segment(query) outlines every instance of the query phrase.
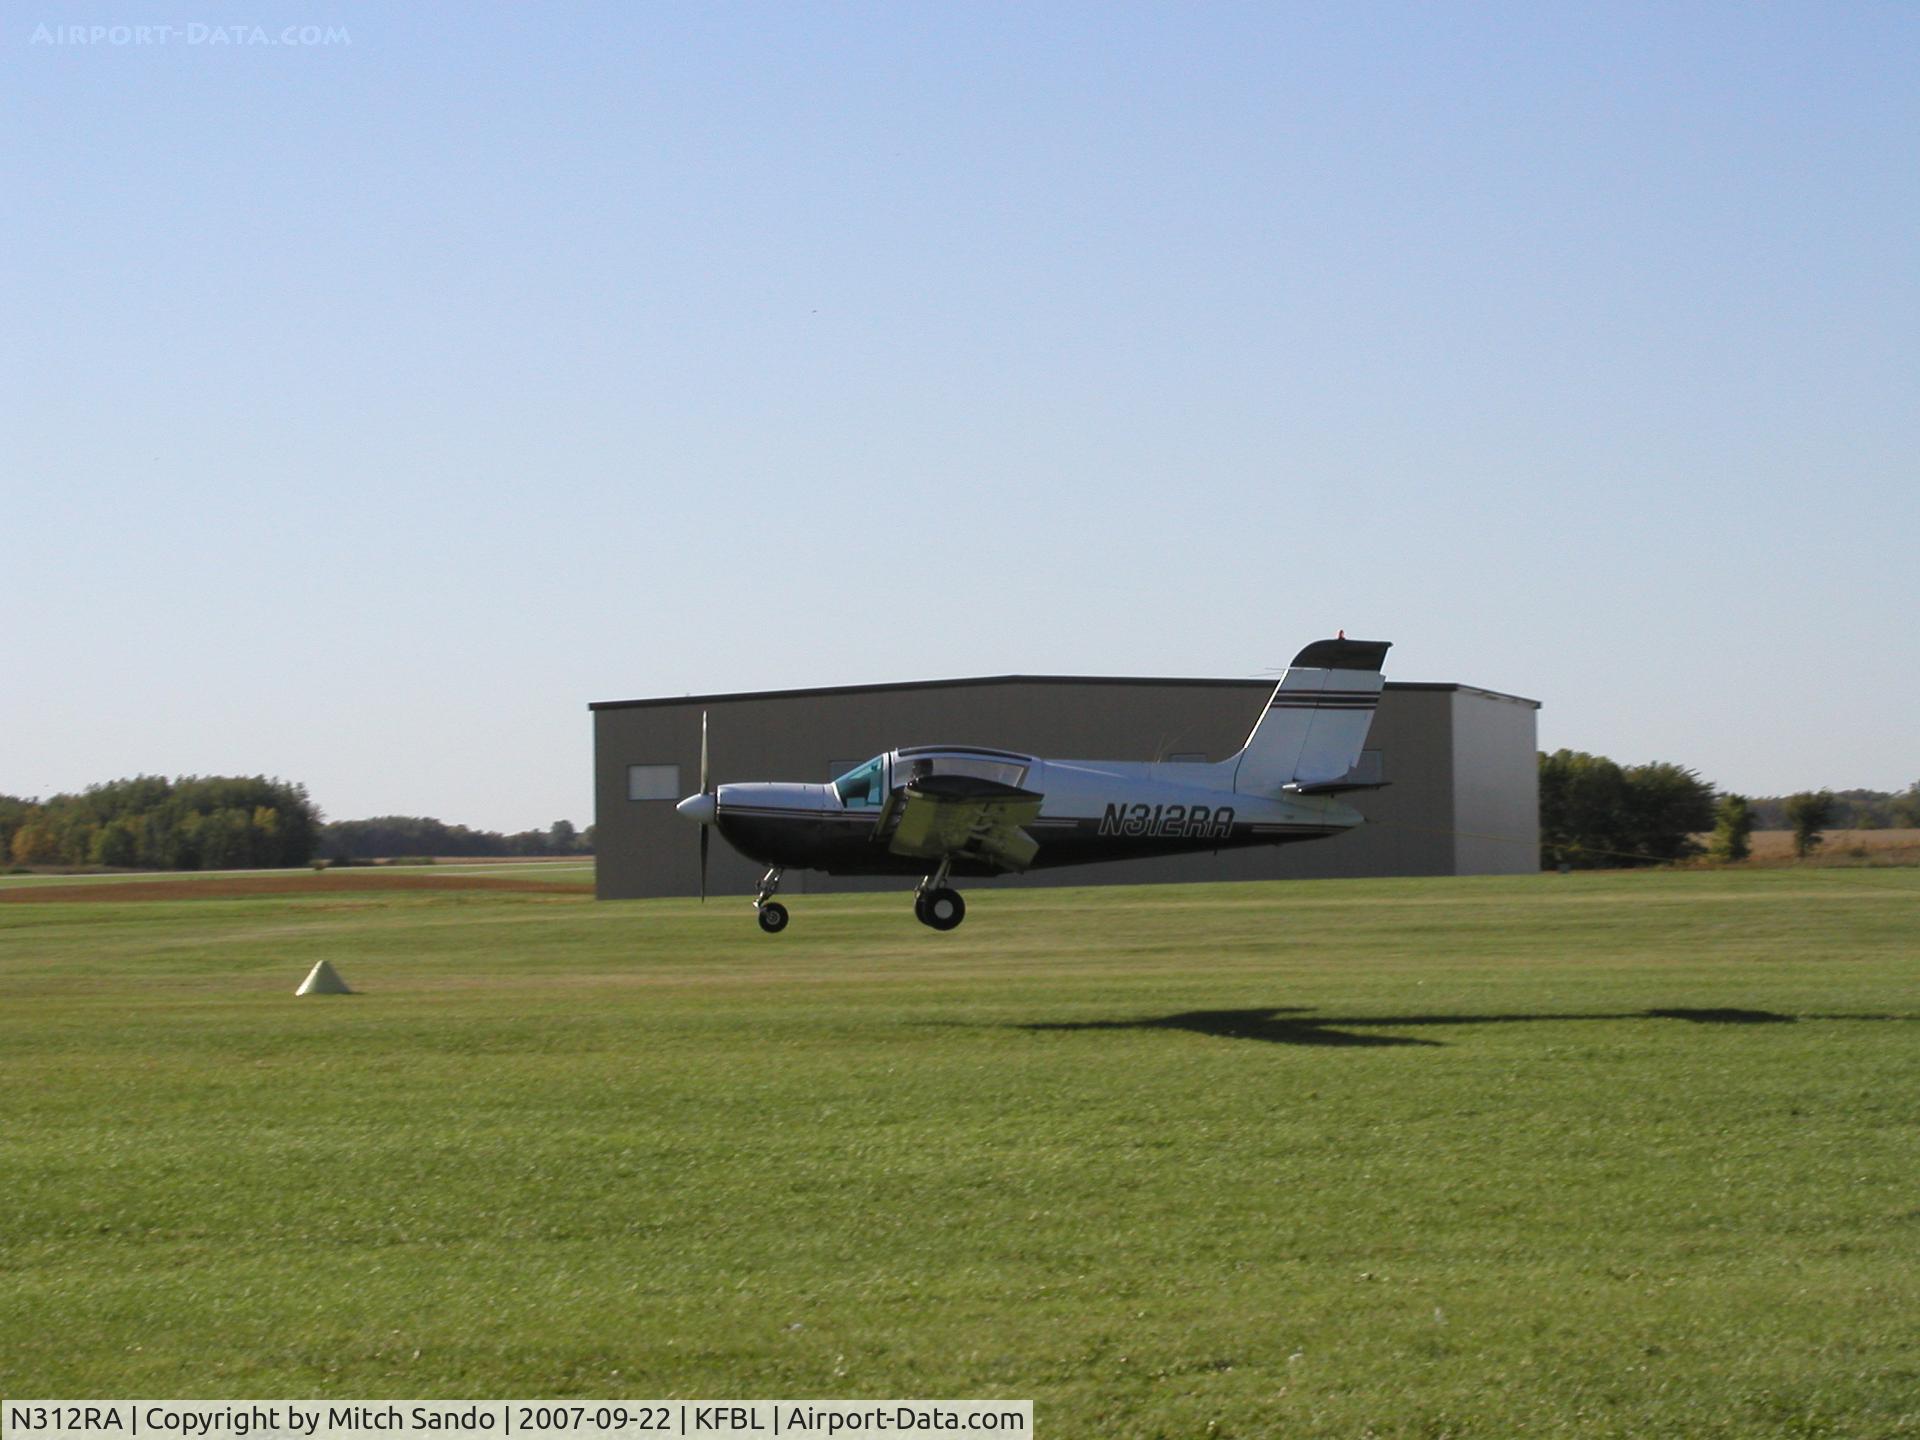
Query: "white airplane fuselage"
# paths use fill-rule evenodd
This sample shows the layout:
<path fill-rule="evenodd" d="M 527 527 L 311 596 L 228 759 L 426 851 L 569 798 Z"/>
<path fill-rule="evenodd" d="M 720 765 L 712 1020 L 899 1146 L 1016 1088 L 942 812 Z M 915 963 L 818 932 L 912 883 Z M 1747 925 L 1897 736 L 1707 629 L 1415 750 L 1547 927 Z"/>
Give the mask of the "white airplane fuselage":
<path fill-rule="evenodd" d="M 1056 760 L 958 747 L 913 747 L 913 757 L 985 755 L 1023 768 L 1018 787 L 1044 795 L 1038 816 L 1025 827 L 1039 845 L 1028 870 L 1280 843 L 1331 836 L 1363 822 L 1360 812 L 1330 796 L 1259 796 L 1232 791 L 1233 764 Z M 767 866 L 815 869 L 838 875 L 903 875 L 926 871 L 925 859 L 891 853 L 886 843 L 900 813 L 898 806 L 845 804 L 832 784 L 761 782 L 724 784 L 716 790 L 713 823 L 731 846 Z M 903 785 L 911 760 L 892 750 L 881 757 L 888 795 Z M 956 856 L 952 869 L 956 875 L 987 875 L 1004 868 Z"/>
<path fill-rule="evenodd" d="M 762 928 L 777 934 L 788 922 L 787 910 L 772 898 L 785 868 L 804 868 L 842 875 L 920 875 L 914 914 L 937 931 L 959 925 L 966 907 L 948 879 L 1294 842 L 1328 837 L 1363 823 L 1361 814 L 1335 796 L 1381 783 L 1362 772 L 1363 746 L 1381 692 L 1386 642 L 1350 641 L 1343 635 L 1307 645 L 1282 677 L 1240 751 L 1219 762 L 1145 762 L 1049 759 L 1007 750 L 965 746 L 907 746 L 885 752 L 826 784 L 763 782 L 709 785 L 705 716 L 702 721 L 701 789 L 676 807 L 701 831 L 701 895 L 705 895 L 707 835 L 716 830 L 735 850 L 770 867 L 754 900 Z"/>

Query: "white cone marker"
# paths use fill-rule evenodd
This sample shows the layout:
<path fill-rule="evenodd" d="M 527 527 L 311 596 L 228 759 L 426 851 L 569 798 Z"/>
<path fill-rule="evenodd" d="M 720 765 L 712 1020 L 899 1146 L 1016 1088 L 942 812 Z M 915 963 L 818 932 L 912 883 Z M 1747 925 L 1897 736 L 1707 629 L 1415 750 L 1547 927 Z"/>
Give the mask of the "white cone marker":
<path fill-rule="evenodd" d="M 350 994 L 354 993 L 328 961 L 323 959 L 316 964 L 295 992 L 296 996 L 303 996 L 319 994 Z"/>

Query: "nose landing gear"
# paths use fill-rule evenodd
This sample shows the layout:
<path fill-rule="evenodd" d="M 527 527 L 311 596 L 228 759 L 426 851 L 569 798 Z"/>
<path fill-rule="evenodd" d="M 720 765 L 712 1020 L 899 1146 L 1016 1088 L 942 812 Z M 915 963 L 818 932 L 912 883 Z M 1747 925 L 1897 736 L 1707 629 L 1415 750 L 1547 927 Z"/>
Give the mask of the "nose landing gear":
<path fill-rule="evenodd" d="M 772 899 L 778 888 L 783 873 L 781 867 L 776 866 L 769 869 L 763 877 L 754 901 L 758 924 L 763 931 L 770 934 L 777 934 L 786 928 L 789 920 L 789 913 L 784 905 Z"/>

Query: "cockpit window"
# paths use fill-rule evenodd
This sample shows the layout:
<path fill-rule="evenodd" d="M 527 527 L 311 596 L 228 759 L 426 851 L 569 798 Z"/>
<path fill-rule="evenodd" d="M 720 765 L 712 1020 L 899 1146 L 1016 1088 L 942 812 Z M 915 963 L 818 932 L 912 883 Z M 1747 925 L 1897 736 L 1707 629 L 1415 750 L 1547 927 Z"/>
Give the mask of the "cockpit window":
<path fill-rule="evenodd" d="M 884 774 L 884 756 L 879 756 L 861 765 L 832 782 L 832 786 L 843 805 L 848 808 L 879 807 L 885 801 Z"/>
<path fill-rule="evenodd" d="M 974 777 L 1017 788 L 1025 778 L 1027 766 L 1019 761 L 962 754 L 932 754 L 916 756 L 910 761 L 902 761 L 908 765 L 908 782 L 933 775 L 957 775 Z"/>

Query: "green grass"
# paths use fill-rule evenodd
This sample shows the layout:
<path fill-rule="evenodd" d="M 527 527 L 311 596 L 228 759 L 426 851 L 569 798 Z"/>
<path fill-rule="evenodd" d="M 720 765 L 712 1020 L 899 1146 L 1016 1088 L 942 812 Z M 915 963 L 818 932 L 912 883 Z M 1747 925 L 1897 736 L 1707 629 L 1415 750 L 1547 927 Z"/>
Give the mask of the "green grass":
<path fill-rule="evenodd" d="M 761 936 L 743 902 L 599 904 L 569 895 L 461 893 L 0 906 L 0 1392 L 19 1396 L 1031 1396 L 1042 1436 L 1889 1436 L 1920 1431 L 1920 872 L 1821 870 L 1010 892 L 975 886 L 968 924 L 942 937 L 913 923 L 903 896 L 798 897 L 785 935 Z M 323 956 L 364 994 L 295 1001 L 292 987 Z"/>
<path fill-rule="evenodd" d="M 219 875 L 267 875 L 284 876 L 291 873 L 283 869 L 238 870 L 225 872 L 116 871 L 96 873 L 65 873 L 57 870 L 29 871 L 23 868 L 21 873 L 0 873 L 0 890 L 54 884 L 100 885 L 142 880 L 171 879 L 191 879 L 203 873 L 209 878 Z"/>

